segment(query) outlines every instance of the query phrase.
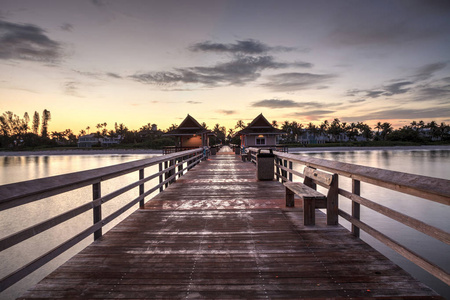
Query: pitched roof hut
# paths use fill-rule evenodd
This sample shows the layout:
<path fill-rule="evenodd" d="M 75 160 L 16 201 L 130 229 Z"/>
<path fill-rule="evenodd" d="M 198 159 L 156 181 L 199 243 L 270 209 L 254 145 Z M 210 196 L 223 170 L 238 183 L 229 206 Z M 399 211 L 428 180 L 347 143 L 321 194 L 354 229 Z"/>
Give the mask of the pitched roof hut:
<path fill-rule="evenodd" d="M 245 128 L 236 133 L 236 135 L 239 135 L 241 140 L 241 146 L 245 147 L 249 147 L 274 146 L 277 144 L 277 137 L 285 133 L 285 132 L 279 129 L 273 127 L 267 119 L 261 113 Z"/>
<path fill-rule="evenodd" d="M 176 147 L 182 148 L 182 150 L 192 148 L 196 148 L 210 145 L 209 144 L 209 136 L 215 135 L 213 132 L 205 128 L 196 120 L 188 114 L 187 116 L 177 128 L 166 133 L 165 132 L 165 136 L 171 136 L 176 138 Z"/>

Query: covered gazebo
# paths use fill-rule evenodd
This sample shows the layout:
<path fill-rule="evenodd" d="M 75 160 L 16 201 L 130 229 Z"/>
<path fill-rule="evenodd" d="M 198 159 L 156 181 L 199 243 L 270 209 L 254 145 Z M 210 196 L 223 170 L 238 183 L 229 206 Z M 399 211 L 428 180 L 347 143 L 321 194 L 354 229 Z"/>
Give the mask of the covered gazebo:
<path fill-rule="evenodd" d="M 285 132 L 272 126 L 268 120 L 261 113 L 245 128 L 235 134 L 240 136 L 241 144 L 242 147 L 275 147 L 277 143 L 277 137 L 285 133 Z"/>
<path fill-rule="evenodd" d="M 175 138 L 176 143 L 175 147 L 181 150 L 185 150 L 195 148 L 207 146 L 209 145 L 209 137 L 214 135 L 213 132 L 205 128 L 191 116 L 188 114 L 187 116 L 177 128 L 168 132 L 163 135 L 170 136 Z"/>

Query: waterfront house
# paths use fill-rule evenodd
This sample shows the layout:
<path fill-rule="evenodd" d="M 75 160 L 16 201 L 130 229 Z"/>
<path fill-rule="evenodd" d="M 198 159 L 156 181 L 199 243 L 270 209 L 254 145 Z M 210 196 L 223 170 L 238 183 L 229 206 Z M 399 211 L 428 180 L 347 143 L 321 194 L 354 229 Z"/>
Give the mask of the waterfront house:
<path fill-rule="evenodd" d="M 168 136 L 175 137 L 175 147 L 185 149 L 196 148 L 200 147 L 209 146 L 209 136 L 215 136 L 213 132 L 205 128 L 191 116 L 188 114 L 187 116 L 177 128 L 168 132 L 163 135 Z"/>
<path fill-rule="evenodd" d="M 278 142 L 279 137 L 283 134 L 285 134 L 285 132 L 272 126 L 268 120 L 260 113 L 248 126 L 236 133 L 236 135 L 240 136 L 241 144 L 242 147 L 252 147 L 271 146 L 275 146 Z"/>
<path fill-rule="evenodd" d="M 95 134 L 87 134 L 89 135 L 84 135 L 79 137 L 78 142 L 78 147 L 81 148 L 90 148 L 95 145 L 99 144 L 99 138 L 96 137 Z"/>
<path fill-rule="evenodd" d="M 86 135 L 80 136 L 77 143 L 79 148 L 90 148 L 94 146 L 94 145 L 98 145 L 104 147 L 108 147 L 112 145 L 115 145 L 120 144 L 123 138 L 122 136 L 112 137 L 102 137 L 98 138 L 95 134 L 90 134 Z"/>

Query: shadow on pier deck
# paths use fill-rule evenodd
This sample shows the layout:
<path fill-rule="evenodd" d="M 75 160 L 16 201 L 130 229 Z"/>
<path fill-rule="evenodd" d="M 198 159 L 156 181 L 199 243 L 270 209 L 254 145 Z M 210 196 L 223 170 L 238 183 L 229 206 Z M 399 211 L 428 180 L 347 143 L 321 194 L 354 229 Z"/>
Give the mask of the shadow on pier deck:
<path fill-rule="evenodd" d="M 262 182 L 255 181 L 255 167 L 251 164 L 242 162 L 232 154 L 215 156 L 200 164 L 159 195 L 147 202 L 144 209 L 140 209 L 48 276 L 19 299 L 44 298 L 169 298 L 227 298 L 231 299 L 304 298 L 335 298 L 440 299 L 433 291 L 413 278 L 382 255 L 340 226 L 327 226 L 324 215 L 319 215 L 313 227 L 304 227 L 299 209 L 288 209 L 284 207 L 284 187 L 276 181 Z"/>

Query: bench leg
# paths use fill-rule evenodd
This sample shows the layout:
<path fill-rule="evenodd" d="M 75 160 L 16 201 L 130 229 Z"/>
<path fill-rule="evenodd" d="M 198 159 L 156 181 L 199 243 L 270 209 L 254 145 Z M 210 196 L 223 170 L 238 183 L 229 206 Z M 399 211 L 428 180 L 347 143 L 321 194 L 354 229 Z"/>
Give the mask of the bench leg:
<path fill-rule="evenodd" d="M 334 174 L 332 183 L 329 190 L 327 197 L 327 225 L 338 225 L 338 216 L 339 212 L 338 205 L 338 195 L 339 191 L 338 184 L 338 175 Z"/>
<path fill-rule="evenodd" d="M 304 224 L 305 226 L 310 225 L 315 225 L 315 199 L 303 199 L 303 210 Z"/>
<path fill-rule="evenodd" d="M 294 195 L 295 195 L 290 189 L 286 187 L 286 207 L 294 207 L 295 205 Z"/>

